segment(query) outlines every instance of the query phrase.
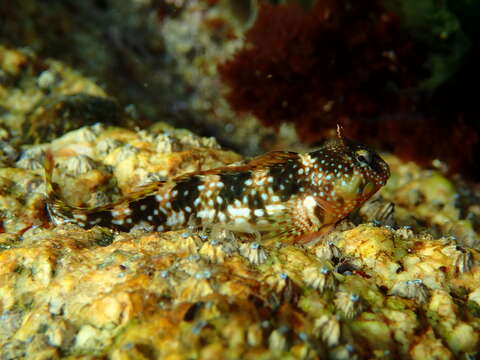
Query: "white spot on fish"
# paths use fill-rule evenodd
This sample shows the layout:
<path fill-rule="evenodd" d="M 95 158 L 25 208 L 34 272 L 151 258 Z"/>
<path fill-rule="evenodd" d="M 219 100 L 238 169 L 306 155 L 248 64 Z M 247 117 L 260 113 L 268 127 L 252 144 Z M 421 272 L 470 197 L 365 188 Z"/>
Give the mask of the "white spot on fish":
<path fill-rule="evenodd" d="M 227 210 L 232 217 L 249 217 L 250 215 L 250 211 L 252 211 L 248 208 L 236 208 L 230 205 L 227 208 Z"/>
<path fill-rule="evenodd" d="M 221 223 L 225 223 L 227 219 L 226 220 L 226 216 L 223 212 L 219 212 L 218 214 L 218 218 Z"/>
<path fill-rule="evenodd" d="M 270 214 L 275 214 L 273 213 L 281 211 L 285 210 L 285 206 L 284 206 L 280 204 L 271 204 L 273 205 L 269 205 L 265 206 L 266 211 Z"/>
<path fill-rule="evenodd" d="M 254 215 L 258 217 L 260 217 L 264 216 L 264 210 L 262 209 L 255 209 L 254 211 Z"/>

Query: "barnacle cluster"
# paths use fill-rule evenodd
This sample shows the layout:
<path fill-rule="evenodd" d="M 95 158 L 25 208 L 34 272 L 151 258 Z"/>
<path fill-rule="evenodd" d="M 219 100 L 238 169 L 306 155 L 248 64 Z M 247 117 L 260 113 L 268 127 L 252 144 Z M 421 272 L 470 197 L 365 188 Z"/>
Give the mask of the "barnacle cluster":
<path fill-rule="evenodd" d="M 35 166 L 24 166 L 28 157 L 40 162 L 46 148 L 53 152 L 58 165 L 53 177 L 65 199 L 76 204 L 93 206 L 120 198 L 151 175 L 163 177 L 239 161 L 239 155 L 220 149 L 214 141 L 160 124 L 150 130 L 137 132 L 98 125 L 83 127 L 46 144 L 29 148 L 13 166 L 0 169 L 3 232 L 0 236 L 0 309 L 4 325 L 0 332 L 0 353 L 4 359 L 34 353 L 52 357 L 108 354 L 113 357 L 137 357 L 146 352 L 156 357 L 189 356 L 225 358 L 286 357 L 314 359 L 326 354 L 335 359 L 380 356 L 420 359 L 427 351 L 446 358 L 473 356 L 480 342 L 478 321 L 480 269 L 474 204 L 460 209 L 456 203 L 456 185 L 438 172 L 403 163 L 393 157 L 385 157 L 392 167 L 392 180 L 371 203 L 367 203 L 360 212 L 312 245 L 302 246 L 270 242 L 264 245 L 258 237 L 247 241 L 225 230 L 189 228 L 181 231 L 161 233 L 136 227 L 128 233 L 118 233 L 98 226 L 86 231 L 71 223 L 55 227 L 45 227 L 43 170 Z M 472 234 L 467 239 L 451 236 L 449 228 L 470 222 Z M 414 188 L 418 192 L 416 201 L 410 201 Z M 470 214 L 465 220 L 460 213 Z"/>

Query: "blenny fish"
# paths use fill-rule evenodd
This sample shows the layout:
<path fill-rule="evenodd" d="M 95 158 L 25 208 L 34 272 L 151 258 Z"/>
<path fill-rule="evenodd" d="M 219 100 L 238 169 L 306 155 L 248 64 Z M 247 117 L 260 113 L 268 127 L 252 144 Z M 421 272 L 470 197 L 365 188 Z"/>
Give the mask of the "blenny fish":
<path fill-rule="evenodd" d="M 143 224 L 157 231 L 176 230 L 190 226 L 207 227 L 217 227 L 236 232 L 260 235 L 262 239 L 273 239 L 297 243 L 305 243 L 328 231 L 377 192 L 386 182 L 390 174 L 388 165 L 376 152 L 365 146 L 339 136 L 324 143 L 318 150 L 304 154 L 292 152 L 276 151 L 254 158 L 250 162 L 189 173 L 164 181 L 155 182 L 140 188 L 126 198 L 106 206 L 95 208 L 68 207 L 58 196 L 51 179 L 53 159 L 47 155 L 46 178 L 48 192 L 47 209 L 54 224 L 72 222 L 86 228 L 96 225 L 110 227 L 126 232 L 135 226 Z"/>

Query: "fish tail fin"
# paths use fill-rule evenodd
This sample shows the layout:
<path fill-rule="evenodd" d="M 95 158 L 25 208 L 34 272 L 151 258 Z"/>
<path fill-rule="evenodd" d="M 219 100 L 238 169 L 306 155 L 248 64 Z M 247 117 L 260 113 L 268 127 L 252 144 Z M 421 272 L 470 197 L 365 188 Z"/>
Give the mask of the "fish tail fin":
<path fill-rule="evenodd" d="M 123 205 L 139 200 L 159 190 L 167 181 L 159 181 L 135 188 L 132 193 L 117 201 L 102 206 L 94 207 L 80 207 L 67 204 L 60 195 L 58 187 L 53 181 L 52 178 L 55 162 L 51 151 L 47 151 L 45 155 L 44 170 L 44 178 L 46 189 L 46 211 L 51 222 L 56 225 L 67 223 L 73 223 L 85 228 L 88 228 L 95 225 L 108 226 L 115 224 L 115 220 L 122 220 L 115 218 L 114 209 Z"/>

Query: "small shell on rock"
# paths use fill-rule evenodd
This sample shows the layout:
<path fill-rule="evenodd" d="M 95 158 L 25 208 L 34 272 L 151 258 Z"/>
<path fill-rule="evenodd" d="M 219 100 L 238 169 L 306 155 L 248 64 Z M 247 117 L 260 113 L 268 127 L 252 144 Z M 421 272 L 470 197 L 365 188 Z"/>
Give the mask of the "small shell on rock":
<path fill-rule="evenodd" d="M 221 148 L 214 137 L 210 137 L 206 138 L 198 136 L 195 135 L 190 133 L 190 134 L 181 137 L 179 141 L 180 141 L 182 145 L 189 147 L 205 147 L 209 148 L 220 149 Z"/>
<path fill-rule="evenodd" d="M 391 294 L 405 298 L 415 300 L 420 303 L 425 303 L 428 298 L 429 292 L 427 287 L 423 283 L 422 279 L 414 279 L 416 280 L 401 281 L 396 283 L 391 290 Z"/>
<path fill-rule="evenodd" d="M 384 225 L 389 226 L 395 226 L 394 212 L 395 208 L 394 204 L 385 200 L 380 196 L 377 197 L 367 202 L 360 208 L 359 213 L 360 215 L 365 218 L 369 221 L 379 222 Z"/>
<path fill-rule="evenodd" d="M 192 254 L 196 254 L 199 248 L 202 244 L 202 241 L 197 237 L 187 233 L 183 233 L 185 234 L 182 234 L 183 239 L 179 242 L 177 246 L 180 251 L 184 251 Z"/>
<path fill-rule="evenodd" d="M 313 288 L 322 292 L 326 290 L 333 290 L 336 286 L 336 280 L 334 276 L 330 270 L 325 266 L 319 267 L 311 266 L 304 269 L 303 274 L 303 278 L 306 284 Z"/>
<path fill-rule="evenodd" d="M 140 236 L 146 233 L 153 232 L 155 229 L 154 225 L 151 224 L 145 221 L 140 221 L 139 223 L 135 225 L 130 229 L 129 233 L 134 236 Z"/>
<path fill-rule="evenodd" d="M 162 153 L 169 153 L 182 150 L 181 149 L 181 147 L 177 139 L 165 134 L 160 134 L 155 138 L 156 143 L 156 147 L 155 148 L 157 152 Z"/>
<path fill-rule="evenodd" d="M 454 262 L 453 262 L 457 271 L 461 273 L 468 272 L 472 270 L 473 264 L 473 256 L 470 250 L 464 248 L 460 246 L 455 246 L 456 252 L 456 254 L 454 258 Z"/>
<path fill-rule="evenodd" d="M 8 143 L 8 142 L 0 140 L 0 161 L 4 162 L 8 164 L 14 162 L 18 156 L 18 154 L 17 150 Z"/>
<path fill-rule="evenodd" d="M 16 163 L 16 167 L 25 169 L 30 170 L 36 170 L 44 168 L 44 161 L 45 153 L 43 149 L 39 147 L 35 147 L 26 150 L 21 153 L 20 159 Z"/>
<path fill-rule="evenodd" d="M 250 346 L 260 346 L 263 340 L 263 331 L 261 325 L 257 323 L 249 326 L 247 333 L 247 341 Z"/>
<path fill-rule="evenodd" d="M 339 291 L 336 296 L 334 303 L 337 308 L 343 315 L 347 319 L 351 319 L 353 318 L 362 311 L 364 307 L 361 297 L 357 294 L 346 291 Z"/>
<path fill-rule="evenodd" d="M 326 343 L 328 347 L 332 347 L 339 344 L 340 332 L 340 324 L 336 317 L 327 315 L 323 315 L 315 320 L 314 327 L 319 334 L 322 340 Z"/>
<path fill-rule="evenodd" d="M 315 252 L 315 254 L 319 259 L 326 260 L 330 260 L 334 258 L 340 258 L 341 256 L 341 252 L 339 248 L 330 241 L 326 241 L 319 246 L 318 246 Z"/>
<path fill-rule="evenodd" d="M 164 181 L 168 178 L 158 173 L 148 173 L 144 176 L 139 176 L 140 180 L 138 182 L 137 186 L 139 187 L 158 182 L 163 181 Z M 139 170 L 137 170 L 136 174 L 144 172 L 142 171 L 138 171 Z"/>
<path fill-rule="evenodd" d="M 280 328 L 271 332 L 271 333 L 268 340 L 269 345 L 269 349 L 273 352 L 283 352 L 288 350 L 288 343 L 287 339 L 286 334 L 288 330 L 284 328 Z"/>
<path fill-rule="evenodd" d="M 245 243 L 241 244 L 239 250 L 241 255 L 248 259 L 252 264 L 257 265 L 261 264 L 265 262 L 267 258 L 267 253 L 259 243 L 255 242 L 251 243 Z"/>
<path fill-rule="evenodd" d="M 37 79 L 37 84 L 40 88 L 45 90 L 49 89 L 53 87 L 60 81 L 60 77 L 59 75 L 56 71 L 48 69 L 41 72 Z"/>
<path fill-rule="evenodd" d="M 97 191 L 92 194 L 89 201 L 89 205 L 92 207 L 98 207 L 107 205 L 112 203 L 112 200 L 109 195 L 103 191 Z"/>
<path fill-rule="evenodd" d="M 67 174 L 74 176 L 78 176 L 86 173 L 94 169 L 96 165 L 95 161 L 88 156 L 81 154 L 83 155 L 72 156 L 61 162 L 60 161 L 60 166 L 64 169 Z"/>
<path fill-rule="evenodd" d="M 414 237 L 414 233 L 411 227 L 409 226 L 403 226 L 395 231 L 395 234 L 401 238 L 401 239 L 406 240 L 412 239 Z"/>
<path fill-rule="evenodd" d="M 210 237 L 220 242 L 232 242 L 230 243 L 236 242 L 236 238 L 234 233 L 233 232 L 218 226 L 212 226 L 211 229 Z"/>
<path fill-rule="evenodd" d="M 480 308 L 480 288 L 477 288 L 469 294 L 468 299 L 468 300 L 473 302 L 476 303 Z"/>
<path fill-rule="evenodd" d="M 344 345 L 340 345 L 330 351 L 329 358 L 329 359 L 334 360 L 356 360 L 359 358 L 357 354 L 354 353 L 354 348 L 351 344 L 348 344 Z"/>
<path fill-rule="evenodd" d="M 209 278 L 205 275 L 209 275 L 201 272 L 197 274 L 196 273 L 194 278 L 184 280 L 179 288 L 177 292 L 180 296 L 179 297 L 184 301 L 194 302 L 214 293 L 214 289 L 210 283 Z"/>
<path fill-rule="evenodd" d="M 99 155 L 105 156 L 115 149 L 120 147 L 124 144 L 122 142 L 116 139 L 108 138 L 107 138 L 100 141 L 96 144 L 96 151 L 97 151 Z"/>
<path fill-rule="evenodd" d="M 119 163 L 129 158 L 130 157 L 135 155 L 139 153 L 139 149 L 134 146 L 130 144 L 126 144 L 120 148 L 115 160 L 116 163 Z"/>
<path fill-rule="evenodd" d="M 199 251 L 200 256 L 201 256 L 211 262 L 216 263 L 223 263 L 226 255 L 218 241 L 212 240 L 214 241 L 204 242 Z"/>
<path fill-rule="evenodd" d="M 477 248 L 480 244 L 480 237 L 476 233 L 471 222 L 467 220 L 461 220 L 449 224 L 445 227 L 444 232 L 445 235 L 449 235 L 454 237 L 459 245 L 472 248 Z"/>
<path fill-rule="evenodd" d="M 102 125 L 98 123 L 99 125 L 95 127 L 93 126 L 85 126 L 77 130 L 72 131 L 69 135 L 75 134 L 75 140 L 78 142 L 94 142 L 97 138 L 98 134 L 102 129 Z"/>

